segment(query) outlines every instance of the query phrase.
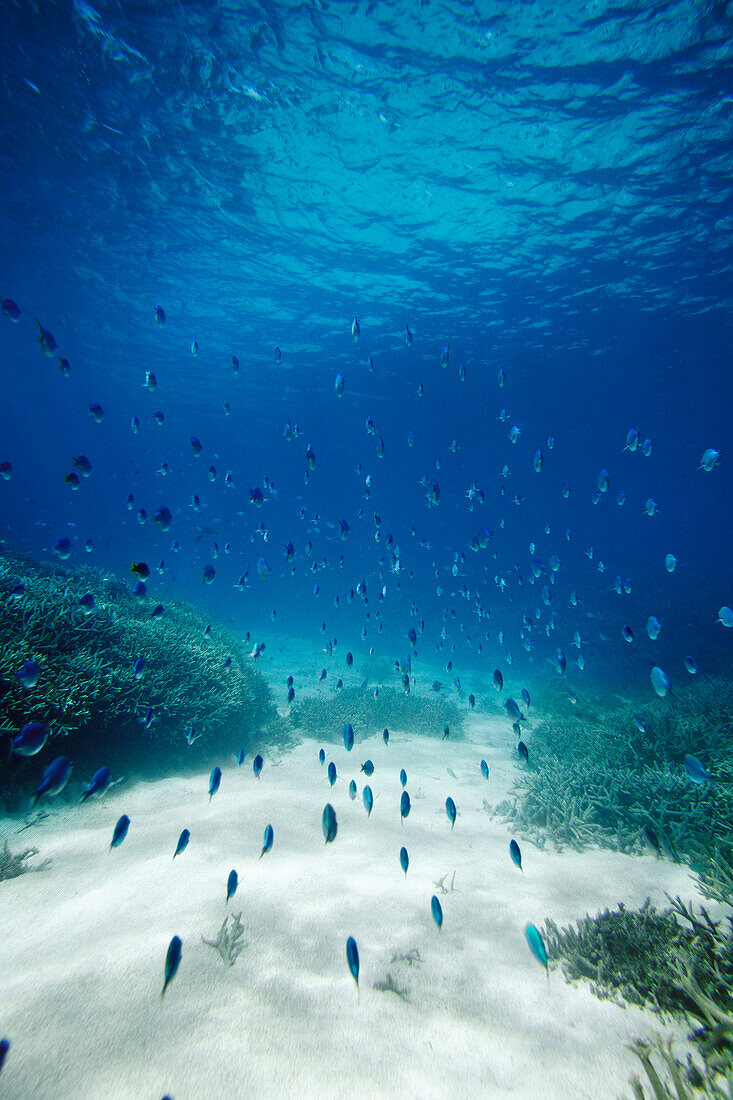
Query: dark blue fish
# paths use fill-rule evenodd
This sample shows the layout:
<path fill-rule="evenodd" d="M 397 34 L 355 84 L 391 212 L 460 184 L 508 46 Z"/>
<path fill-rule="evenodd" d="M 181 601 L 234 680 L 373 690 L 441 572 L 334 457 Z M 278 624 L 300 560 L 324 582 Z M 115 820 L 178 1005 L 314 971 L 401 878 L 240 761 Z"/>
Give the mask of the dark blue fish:
<path fill-rule="evenodd" d="M 231 897 L 235 894 L 238 887 L 238 876 L 236 870 L 232 869 L 229 874 L 227 882 L 226 900 L 225 904 L 227 904 Z"/>
<path fill-rule="evenodd" d="M 129 817 L 124 813 L 118 820 L 114 829 L 112 839 L 110 845 L 110 849 L 119 847 L 123 842 L 127 835 L 129 829 L 130 821 Z"/>
<path fill-rule="evenodd" d="M 222 776 L 221 768 L 219 766 L 215 766 L 210 774 L 209 793 L 210 801 L 219 788 Z"/>
<path fill-rule="evenodd" d="M 31 756 L 37 754 L 43 747 L 48 737 L 48 730 L 39 722 L 30 722 L 16 736 L 11 738 L 9 748 L 8 761 L 14 753 L 21 756 Z"/>
<path fill-rule="evenodd" d="M 509 717 L 514 721 L 524 721 L 525 717 L 520 710 L 515 700 L 511 697 L 506 699 L 504 706 Z"/>
<path fill-rule="evenodd" d="M 684 765 L 685 771 L 689 778 L 696 784 L 701 785 L 710 780 L 712 776 L 705 768 L 701 761 L 692 754 L 687 754 L 684 758 Z"/>
<path fill-rule="evenodd" d="M 363 790 L 363 803 L 369 817 L 373 806 L 373 794 L 370 786 L 366 785 Z"/>
<path fill-rule="evenodd" d="M 164 985 L 160 996 L 163 997 L 168 986 L 175 976 L 179 966 L 182 954 L 182 941 L 176 934 L 170 942 L 165 960 Z"/>
<path fill-rule="evenodd" d="M 246 757 L 246 752 L 242 747 L 237 753 L 236 760 L 239 767 L 243 764 Z"/>
<path fill-rule="evenodd" d="M 343 730 L 343 737 L 344 745 L 347 751 L 351 751 L 354 744 L 354 732 L 350 723 L 345 723 Z"/>
<path fill-rule="evenodd" d="M 141 656 L 135 662 L 133 666 L 133 674 L 136 680 L 140 680 L 142 677 L 146 666 L 146 662 L 145 658 Z"/>
<path fill-rule="evenodd" d="M 374 763 L 369 759 L 363 763 L 361 767 L 361 771 L 364 772 L 367 777 L 371 777 L 374 771 Z"/>
<path fill-rule="evenodd" d="M 2 1039 L 0 1042 L 0 1071 L 1 1073 L 10 1045 L 10 1041 L 7 1039 Z"/>
<path fill-rule="evenodd" d="M 493 675 L 493 683 L 496 689 L 500 691 L 503 689 L 503 677 L 501 672 L 499 669 L 495 669 Z"/>
<path fill-rule="evenodd" d="M 263 846 L 260 856 L 260 859 L 266 853 L 270 851 L 273 845 L 274 839 L 274 831 L 272 825 L 268 824 L 265 829 L 264 833 Z"/>
<path fill-rule="evenodd" d="M 548 959 L 546 949 L 542 935 L 533 924 L 529 924 L 526 928 L 525 933 L 530 950 L 535 957 L 545 968 L 549 979 Z"/>
<path fill-rule="evenodd" d="M 457 813 L 455 803 L 452 797 L 447 797 L 445 805 L 447 815 L 451 823 L 451 828 L 453 829 L 456 819 Z"/>
<path fill-rule="evenodd" d="M 164 613 L 164 608 L 162 604 L 158 604 L 151 613 L 151 618 L 156 620 L 161 618 Z"/>
<path fill-rule="evenodd" d="M 2 299 L 1 306 L 3 312 L 9 320 L 15 323 L 19 323 L 21 312 L 17 304 L 14 300 L 8 298 L 6 299 Z"/>
<path fill-rule="evenodd" d="M 185 850 L 190 840 L 190 831 L 185 827 L 180 834 L 173 857 L 173 859 Z"/>
<path fill-rule="evenodd" d="M 321 748 L 318 755 L 319 762 L 322 766 L 325 762 L 325 749 Z"/>
<path fill-rule="evenodd" d="M 40 674 L 40 670 L 38 664 L 32 659 L 24 661 L 17 673 L 17 679 L 25 689 L 32 689 L 36 684 Z"/>
<path fill-rule="evenodd" d="M 358 988 L 359 970 L 359 958 L 357 945 L 353 937 L 349 937 L 346 946 L 346 955 L 349 968 Z"/>
<path fill-rule="evenodd" d="M 89 784 L 82 794 L 81 799 L 82 803 L 93 796 L 102 796 L 108 788 L 110 782 L 111 774 L 109 767 L 100 767 L 94 774 Z"/>
<path fill-rule="evenodd" d="M 355 780 L 351 779 L 349 786 L 349 795 L 352 801 L 356 798 L 357 790 L 357 786 Z"/>
<path fill-rule="evenodd" d="M 43 774 L 42 781 L 34 793 L 33 807 L 38 801 L 44 794 L 55 795 L 62 791 L 68 780 L 72 769 L 72 765 L 68 758 L 62 756 L 57 758 L 48 765 Z"/>
<path fill-rule="evenodd" d="M 383 740 L 386 747 L 388 745 L 390 736 L 389 731 L 386 727 L 383 731 Z"/>
<path fill-rule="evenodd" d="M 431 911 L 434 920 L 439 929 L 442 927 L 443 919 L 443 915 L 441 903 L 436 895 L 433 895 L 431 899 Z"/>
<path fill-rule="evenodd" d="M 101 423 L 104 416 L 103 408 L 98 402 L 90 402 L 88 408 L 93 420 L 97 423 Z"/>
<path fill-rule="evenodd" d="M 475 697 L 473 693 L 469 693 L 468 700 L 469 707 L 472 711 L 475 706 Z"/>
<path fill-rule="evenodd" d="M 337 770 L 334 762 L 330 761 L 328 765 L 327 773 L 330 784 L 332 787 L 335 783 L 337 778 Z"/>
<path fill-rule="evenodd" d="M 480 763 L 480 767 L 481 773 L 484 778 L 488 780 L 489 776 L 489 768 L 487 763 L 483 758 Z"/>
<path fill-rule="evenodd" d="M 335 838 L 337 834 L 337 821 L 335 811 L 330 803 L 324 807 L 322 818 L 322 827 L 326 843 L 332 842 Z"/>
<path fill-rule="evenodd" d="M 521 697 L 524 704 L 528 710 L 530 706 L 530 694 L 526 688 L 522 688 L 521 693 Z"/>
<path fill-rule="evenodd" d="M 407 781 L 407 776 L 406 772 L 403 767 L 400 772 L 400 781 L 403 788 L 404 789 L 406 785 Z"/>
<path fill-rule="evenodd" d="M 517 749 L 518 753 L 525 761 L 528 766 L 529 762 L 528 748 L 525 743 L 521 739 L 517 745 Z"/>
<path fill-rule="evenodd" d="M 411 803 L 409 793 L 405 790 L 403 790 L 401 796 L 400 807 L 401 821 L 404 821 L 409 815 L 411 807 Z"/>
<path fill-rule="evenodd" d="M 259 779 L 263 766 L 263 758 L 261 754 L 257 754 L 254 758 L 253 763 L 253 771 L 256 777 Z"/>
<path fill-rule="evenodd" d="M 406 847 L 401 847 L 399 857 L 400 861 L 400 865 L 405 875 L 406 875 L 408 870 L 409 864 L 409 856 Z"/>
<path fill-rule="evenodd" d="M 41 347 L 43 354 L 48 357 L 52 357 L 58 346 L 52 334 L 40 324 L 37 318 L 34 319 L 39 331 L 38 341 Z"/>
<path fill-rule="evenodd" d="M 513 863 L 521 870 L 523 870 L 521 852 L 520 848 L 516 840 L 512 839 L 509 846 L 510 855 Z"/>

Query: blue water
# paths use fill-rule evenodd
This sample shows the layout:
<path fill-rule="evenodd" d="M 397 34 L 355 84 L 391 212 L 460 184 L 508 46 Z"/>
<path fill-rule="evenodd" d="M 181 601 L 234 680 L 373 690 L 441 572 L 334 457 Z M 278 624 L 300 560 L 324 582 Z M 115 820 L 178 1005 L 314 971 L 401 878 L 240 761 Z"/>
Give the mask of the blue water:
<path fill-rule="evenodd" d="M 410 653 L 409 627 L 419 633 L 414 663 L 453 661 L 453 672 L 502 669 L 555 675 L 550 661 L 561 646 L 578 693 L 587 675 L 625 693 L 651 693 L 649 669 L 659 663 L 674 685 L 689 678 L 682 661 L 692 654 L 702 673 L 730 673 L 733 633 L 716 623 L 719 607 L 733 603 L 731 563 L 731 419 L 733 15 L 726 2 L 594 5 L 427 3 L 43 3 L 6 5 L 3 12 L 0 290 L 22 310 L 19 324 L 2 321 L 2 454 L 14 476 L 0 485 L 5 545 L 45 559 L 62 533 L 75 543 L 68 565 L 93 564 L 126 577 L 132 560 L 167 566 L 148 586 L 155 600 L 187 599 L 244 634 L 273 630 L 321 645 L 324 636 L 363 659 L 370 649 L 392 661 Z M 39 350 L 34 316 L 52 332 L 71 368 L 68 379 Z M 75 493 L 63 481 L 80 452 L 94 468 Z M 170 533 L 135 518 L 163 504 L 174 514 Z M 631 427 L 653 442 L 651 457 L 622 451 Z M 248 495 L 266 476 L 277 491 L 256 509 Z M 541 600 L 553 553 L 560 559 L 549 608 Z M 697 469 L 708 446 L 723 452 L 714 471 Z M 470 543 L 485 524 L 493 533 L 487 548 L 474 553 Z M 574 630 L 584 638 L 585 672 L 575 668 Z M 439 482 L 440 504 L 429 507 L 423 476 Z M 601 468 L 610 471 L 610 490 L 591 502 Z M 370 415 L 384 441 L 383 459 L 364 423 Z M 645 632 L 650 614 L 663 623 L 656 643 Z M 317 462 L 306 485 L 305 449 L 310 442 Z M 616 595 L 615 577 L 631 580 L 631 595 Z M 105 408 L 101 425 L 87 413 L 90 400 Z M 282 434 L 288 419 L 303 433 L 289 443 Z M 370 602 L 347 596 L 364 579 Z M 485 493 L 482 505 L 466 497 L 473 482 Z M 143 389 L 146 369 L 158 377 L 156 392 Z M 291 570 L 281 548 L 290 539 L 296 548 Z M 673 575 L 663 565 L 668 551 L 680 560 Z M 201 582 L 207 563 L 217 570 L 213 585 Z M 261 555 L 272 571 L 264 581 L 256 573 Z M 643 514 L 649 496 L 658 503 L 658 515 Z M 533 585 L 532 556 L 544 570 Z"/>

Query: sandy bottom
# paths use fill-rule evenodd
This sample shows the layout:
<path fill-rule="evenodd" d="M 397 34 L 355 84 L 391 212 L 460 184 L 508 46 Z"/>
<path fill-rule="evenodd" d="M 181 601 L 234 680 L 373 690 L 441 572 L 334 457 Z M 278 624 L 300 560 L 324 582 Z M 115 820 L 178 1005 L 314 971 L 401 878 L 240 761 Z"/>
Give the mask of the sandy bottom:
<path fill-rule="evenodd" d="M 510 862 L 508 827 L 490 818 L 482 803 L 502 801 L 517 765 L 506 721 L 472 716 L 463 742 L 445 742 L 393 732 L 388 748 L 378 739 L 358 740 L 351 755 L 341 746 L 325 746 L 340 775 L 332 790 L 311 739 L 283 756 L 267 756 L 261 778 L 225 759 L 221 789 L 209 803 L 208 774 L 149 783 L 121 782 L 100 803 L 53 805 L 52 817 L 17 836 L 20 822 L 5 821 L 2 831 L 13 851 L 35 844 L 49 868 L 0 884 L 0 1031 L 12 1044 L 0 1081 L 0 1096 L 45 1100 L 81 1097 L 192 1100 L 229 1097 L 490 1097 L 567 1098 L 630 1096 L 629 1077 L 639 1066 L 624 1044 L 661 1026 L 652 1014 L 597 1000 L 586 984 L 569 986 L 557 969 L 548 977 L 526 946 L 524 927 L 550 916 L 561 924 L 619 902 L 665 904 L 665 892 L 700 901 L 688 869 L 649 857 L 542 851 L 523 841 L 524 874 Z M 215 939 L 225 915 L 226 877 L 235 867 L 240 885 L 228 911 L 242 913 L 245 949 L 231 969 L 201 938 Z M 184 941 L 180 970 L 161 1001 L 165 954 L 174 933 Z M 369 819 L 362 804 L 360 763 L 370 757 L 375 804 Z M 362 958 L 359 992 L 347 968 L 345 944 L 354 935 Z M 338 839 L 326 846 L 320 820 L 327 800 L 338 813 Z M 444 924 L 439 931 L 431 917 L 430 898 L 445 875 Z M 130 834 L 119 849 L 109 850 L 112 828 L 122 812 L 131 817 Z M 403 826 L 399 812 L 401 766 L 407 771 L 413 810 Z M 176 839 L 185 826 L 192 832 L 189 848 L 172 862 Z M 455 799 L 459 815 L 453 831 L 443 808 L 448 794 Z M 259 859 L 266 824 L 274 826 L 274 848 Z M 397 858 L 404 843 L 411 858 L 406 878 Z M 358 798 L 350 801 L 347 784 L 353 776 L 359 785 Z M 482 755 L 491 767 L 488 783 L 479 772 Z M 394 984 L 402 994 L 374 987 Z"/>

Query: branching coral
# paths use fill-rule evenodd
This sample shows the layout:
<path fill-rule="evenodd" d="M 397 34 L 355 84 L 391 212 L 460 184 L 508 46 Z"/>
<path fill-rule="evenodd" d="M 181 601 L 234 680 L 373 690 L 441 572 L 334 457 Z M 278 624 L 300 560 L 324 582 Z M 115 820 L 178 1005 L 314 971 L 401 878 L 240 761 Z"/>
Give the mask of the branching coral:
<path fill-rule="evenodd" d="M 673 1056 L 671 1042 L 654 1035 L 654 1043 L 638 1039 L 630 1048 L 641 1062 L 654 1095 L 661 1100 L 691 1097 L 690 1084 L 710 1097 L 724 1097 L 716 1081 L 722 1075 L 733 1078 L 733 958 L 730 935 L 702 908 L 699 915 L 678 898 L 670 899 L 671 907 L 659 913 L 648 901 L 640 910 L 628 910 L 621 904 L 617 910 L 586 917 L 561 931 L 553 921 L 546 921 L 545 938 L 550 959 L 560 959 L 567 979 L 588 978 L 596 995 L 641 1004 L 658 1011 L 691 1020 L 698 1025 L 690 1036 L 703 1060 L 704 1072 L 697 1070 L 690 1059 L 685 1067 Z M 642 1083 L 636 1078 L 631 1081 L 635 1097 L 644 1097 Z M 662 1065 L 657 1071 L 651 1055 L 659 1055 Z M 674 1093 L 667 1086 L 670 1077 Z"/>
<path fill-rule="evenodd" d="M 40 871 L 46 868 L 51 860 L 44 861 L 34 867 L 28 866 L 28 861 L 39 852 L 36 848 L 28 848 L 19 853 L 14 855 L 10 851 L 6 840 L 0 854 L 0 881 L 11 879 L 31 871 Z"/>
<path fill-rule="evenodd" d="M 271 700 L 266 682 L 249 666 L 237 642 L 216 625 L 190 606 L 168 602 L 161 618 L 152 618 L 152 600 L 135 600 L 117 578 L 84 568 L 73 572 L 6 554 L 0 557 L 0 723 L 17 730 L 32 718 L 48 726 L 53 736 L 72 734 L 77 740 L 119 727 L 139 736 L 149 729 L 136 720 L 149 713 L 152 720 L 147 736 L 159 743 L 182 743 L 185 732 L 192 724 L 205 740 L 215 732 L 234 725 L 251 736 L 267 723 L 274 735 L 283 736 L 284 727 Z M 35 686 L 23 687 L 16 674 L 25 660 L 35 660 L 40 670 Z M 86 614 L 78 601 L 87 593 L 93 594 L 95 605 L 91 614 Z M 144 674 L 138 679 L 133 666 L 141 655 L 145 660 Z M 20 583 L 25 589 L 17 596 L 10 591 Z"/>
<path fill-rule="evenodd" d="M 548 834 L 559 847 L 566 845 L 579 849 L 592 843 L 628 851 L 639 850 L 644 825 L 649 826 L 672 857 L 687 858 L 700 872 L 704 890 L 721 901 L 733 896 L 733 684 L 713 678 L 676 693 L 673 700 L 653 704 L 636 711 L 629 707 L 585 717 L 550 717 L 539 723 L 532 735 L 532 768 L 519 775 L 511 798 L 496 810 L 514 823 L 517 832 L 535 839 Z M 715 780 L 702 787 L 689 781 L 682 765 L 688 752 L 709 764 Z M 637 719 L 645 726 L 641 733 Z"/>
<path fill-rule="evenodd" d="M 290 712 L 291 723 L 296 727 L 306 729 L 309 733 L 334 741 L 340 740 L 344 724 L 350 721 L 357 736 L 379 733 L 387 726 L 442 737 L 447 724 L 450 729 L 450 737 L 459 737 L 463 731 L 463 719 L 457 707 L 451 702 L 438 697 L 409 694 L 388 687 L 381 688 L 376 697 L 371 689 L 345 688 L 334 695 L 305 698 L 295 701 Z"/>

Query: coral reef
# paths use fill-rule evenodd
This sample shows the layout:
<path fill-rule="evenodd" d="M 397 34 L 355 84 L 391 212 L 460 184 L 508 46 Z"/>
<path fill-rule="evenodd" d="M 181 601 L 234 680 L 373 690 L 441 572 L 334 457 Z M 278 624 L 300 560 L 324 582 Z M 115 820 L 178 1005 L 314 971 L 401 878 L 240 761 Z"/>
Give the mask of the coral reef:
<path fill-rule="evenodd" d="M 275 738 L 285 734 L 264 679 L 250 667 L 236 641 L 198 611 L 180 603 L 166 603 L 162 617 L 152 617 L 153 601 L 134 599 L 126 586 L 113 576 L 85 568 L 72 571 L 3 553 L 0 557 L 0 725 L 18 729 L 32 719 L 47 725 L 53 738 L 68 736 L 75 749 L 104 731 L 105 740 L 123 729 L 126 740 L 146 738 L 156 743 L 183 746 L 185 734 L 193 726 L 205 746 L 216 733 L 235 727 L 252 737 L 266 724 Z M 24 688 L 16 675 L 26 660 L 35 660 L 40 671 L 36 685 Z M 89 592 L 95 600 L 90 614 L 79 601 Z M 136 677 L 133 666 L 142 655 L 146 665 L 141 678 Z"/>
<path fill-rule="evenodd" d="M 38 848 L 28 848 L 15 855 L 11 853 L 6 839 L 0 855 L 0 881 L 8 880 L 29 872 L 39 872 L 49 865 L 50 860 L 46 860 L 32 867 L 28 865 L 28 861 L 34 856 L 38 854 Z"/>
<path fill-rule="evenodd" d="M 637 1040 L 630 1049 L 639 1057 L 656 1098 L 692 1097 L 689 1085 L 711 1097 L 730 1096 L 730 1092 L 719 1091 L 718 1077 L 723 1076 L 733 1084 L 733 944 L 729 928 L 724 929 L 702 908 L 699 916 L 678 898 L 669 898 L 671 907 L 659 913 L 648 900 L 640 910 L 627 910 L 623 905 L 594 917 L 588 916 L 561 931 L 552 920 L 546 921 L 544 933 L 550 960 L 560 960 L 567 980 L 588 979 L 596 996 L 643 1005 L 657 1012 L 687 1019 L 696 1025 L 690 1037 L 703 1062 L 700 1070 L 689 1056 L 685 1066 L 674 1057 L 670 1042 L 655 1035 L 653 1046 L 648 1040 Z M 636 1099 L 645 1095 L 640 1080 L 633 1078 L 632 1085 Z M 653 1053 L 660 1056 L 662 1066 L 658 1072 L 651 1059 Z M 671 1078 L 675 1093 L 670 1092 L 660 1075 Z"/>
<path fill-rule="evenodd" d="M 380 733 L 385 727 L 417 732 L 443 738 L 444 726 L 450 726 L 450 737 L 460 737 L 463 732 L 463 719 L 456 705 L 435 695 L 422 696 L 388 687 L 381 688 L 375 699 L 374 691 L 364 688 L 344 688 L 334 695 L 309 697 L 297 700 L 290 709 L 290 720 L 294 727 L 307 729 L 310 734 L 332 741 L 341 740 L 344 723 L 351 722 L 357 737 Z"/>
<path fill-rule="evenodd" d="M 547 716 L 531 733 L 532 768 L 520 773 L 511 798 L 495 811 L 514 823 L 515 831 L 541 844 L 549 836 L 557 846 L 584 847 L 592 843 L 625 851 L 639 850 L 644 825 L 651 827 L 671 858 L 686 858 L 699 873 L 707 895 L 724 901 L 733 895 L 733 683 L 712 678 L 675 693 L 674 698 L 639 708 L 625 707 L 596 715 Z M 689 780 L 683 768 L 684 757 L 689 752 L 709 765 L 715 780 L 700 787 Z"/>
<path fill-rule="evenodd" d="M 230 967 L 234 965 L 244 946 L 242 941 L 244 932 L 240 913 L 231 915 L 232 926 L 228 929 L 229 916 L 225 917 L 216 940 L 212 941 L 202 937 L 202 942 L 218 951 L 225 964 Z"/>

